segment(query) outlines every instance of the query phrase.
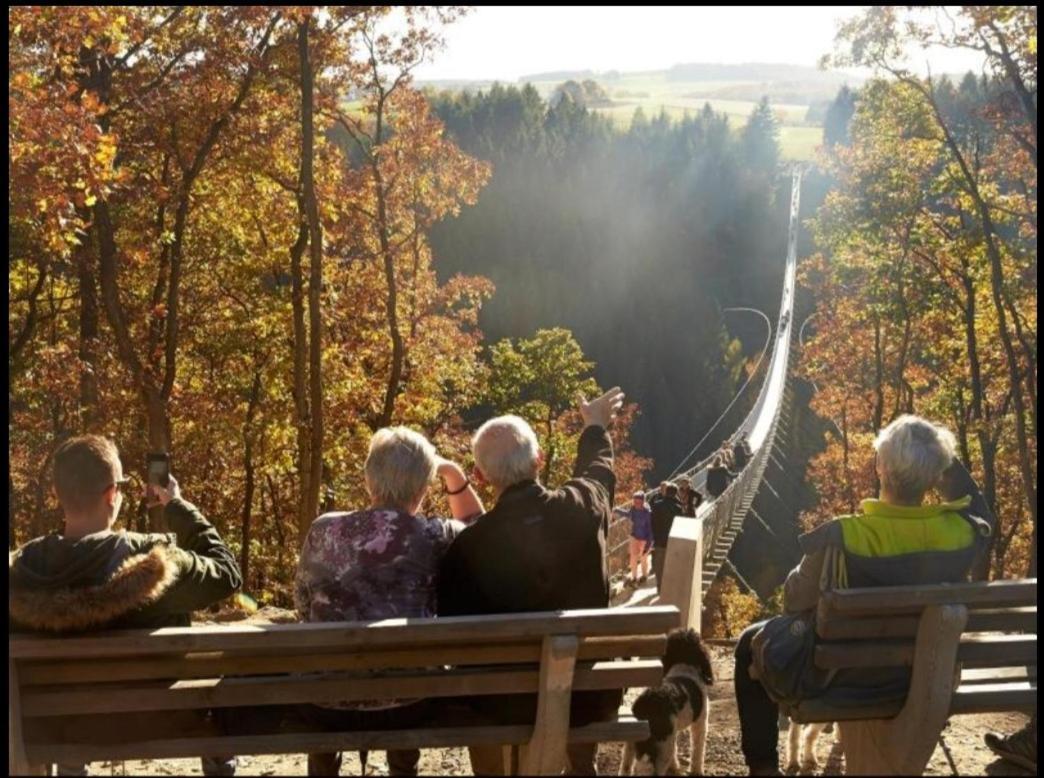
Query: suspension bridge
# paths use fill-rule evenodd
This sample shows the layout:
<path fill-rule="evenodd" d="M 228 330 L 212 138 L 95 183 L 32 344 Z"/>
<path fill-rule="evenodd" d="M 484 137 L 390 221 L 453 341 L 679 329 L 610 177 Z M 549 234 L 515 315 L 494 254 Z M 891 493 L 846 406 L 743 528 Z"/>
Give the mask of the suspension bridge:
<path fill-rule="evenodd" d="M 729 566 L 728 556 L 765 478 L 765 472 L 777 444 L 777 434 L 789 397 L 788 372 L 793 336 L 793 327 L 801 178 L 801 167 L 793 168 L 786 262 L 781 300 L 771 357 L 758 395 L 749 413 L 728 436 L 731 441 L 745 434 L 753 455 L 718 498 L 709 497 L 706 490 L 707 469 L 715 455 L 708 456 L 686 470 L 672 474 L 672 478 L 687 478 L 706 498 L 696 512 L 696 526 L 701 534 L 702 562 L 702 592 L 704 596 L 722 570 Z M 651 586 L 628 593 L 624 589 L 614 600 L 614 605 L 641 605 L 655 601 L 656 588 Z M 628 542 L 626 538 L 609 551 L 617 556 Z M 621 518 L 613 527 L 628 523 L 628 519 Z M 689 456 L 699 449 L 699 442 Z M 620 536 L 619 530 L 611 535 Z"/>

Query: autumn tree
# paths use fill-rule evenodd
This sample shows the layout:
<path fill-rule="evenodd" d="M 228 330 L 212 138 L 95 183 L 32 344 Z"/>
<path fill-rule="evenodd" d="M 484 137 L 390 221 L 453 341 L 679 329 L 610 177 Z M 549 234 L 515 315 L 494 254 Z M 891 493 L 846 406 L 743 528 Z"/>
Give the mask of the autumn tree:
<path fill-rule="evenodd" d="M 863 87 L 850 127 L 850 145 L 832 147 L 823 161 L 838 183 L 814 221 L 818 246 L 826 253 L 807 262 L 802 274 L 817 296 L 817 334 L 806 346 L 802 368 L 821 390 L 812 403 L 821 414 L 840 421 L 840 436 L 813 464 L 811 475 L 822 497 L 821 509 L 809 521 L 854 508 L 854 495 L 873 490 L 868 444 L 876 430 L 900 412 L 919 412 L 947 423 L 957 434 L 961 458 L 972 468 L 1000 522 L 991 557 L 975 574 L 1035 574 L 1036 502 L 1036 286 L 1024 282 L 1036 275 L 1035 146 L 1028 139 L 1037 119 L 1023 108 L 1035 97 L 1035 11 L 1007 8 L 962 8 L 953 19 L 944 11 L 879 7 L 842 26 L 837 63 L 873 66 L 887 76 Z M 958 88 L 945 79 L 917 76 L 900 59 L 908 46 L 939 43 L 982 50 L 993 72 L 986 79 L 966 78 Z"/>

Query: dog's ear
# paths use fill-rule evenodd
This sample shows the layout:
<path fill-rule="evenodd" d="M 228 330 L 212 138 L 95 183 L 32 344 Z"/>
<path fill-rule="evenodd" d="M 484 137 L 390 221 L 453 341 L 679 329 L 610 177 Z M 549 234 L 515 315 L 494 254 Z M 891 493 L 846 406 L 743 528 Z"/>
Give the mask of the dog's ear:
<path fill-rule="evenodd" d="M 709 685 L 713 684 L 714 680 L 710 657 L 698 632 L 690 628 L 684 630 L 678 629 L 669 634 L 665 653 L 662 661 L 665 673 L 677 664 L 687 664 L 697 668 L 703 681 Z"/>

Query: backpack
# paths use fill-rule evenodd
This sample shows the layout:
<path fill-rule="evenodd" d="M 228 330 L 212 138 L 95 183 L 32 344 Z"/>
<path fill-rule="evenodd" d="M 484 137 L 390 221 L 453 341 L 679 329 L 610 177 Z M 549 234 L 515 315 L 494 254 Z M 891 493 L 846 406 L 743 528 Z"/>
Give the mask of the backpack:
<path fill-rule="evenodd" d="M 795 614 L 786 614 L 769 619 L 753 638 L 751 644 L 754 668 L 766 693 L 788 715 L 803 701 L 816 698 L 826 692 L 837 671 L 817 668 L 814 662 L 816 639 L 815 609 Z M 820 591 L 824 592 L 845 585 L 844 551 L 829 546 L 826 550 L 820 581 Z"/>

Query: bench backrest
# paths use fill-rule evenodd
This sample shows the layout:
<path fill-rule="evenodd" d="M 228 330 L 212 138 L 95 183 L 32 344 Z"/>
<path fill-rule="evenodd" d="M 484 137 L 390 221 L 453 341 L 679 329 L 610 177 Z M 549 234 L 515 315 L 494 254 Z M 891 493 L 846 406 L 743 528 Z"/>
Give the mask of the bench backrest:
<path fill-rule="evenodd" d="M 950 703 L 950 713 L 968 713 L 1035 708 L 1037 653 L 1037 579 L 1020 580 L 840 590 L 824 594 L 817 609 L 817 633 L 821 641 L 816 648 L 815 661 L 818 668 L 839 670 L 857 668 L 916 667 L 927 658 L 917 656 L 916 645 L 922 618 L 929 610 L 944 607 L 953 610 L 963 622 L 955 657 L 961 676 Z"/>
<path fill-rule="evenodd" d="M 25 724 L 31 752 L 35 717 L 68 717 L 71 723 L 86 716 L 120 716 L 265 705 L 287 705 L 369 699 L 470 696 L 488 694 L 537 692 L 548 683 L 554 657 L 566 656 L 573 690 L 621 689 L 658 684 L 667 633 L 680 622 L 677 608 L 666 606 L 429 619 L 396 619 L 373 622 L 211 626 L 99 633 L 80 637 L 11 636 L 10 641 L 11 721 Z"/>
<path fill-rule="evenodd" d="M 926 607 L 934 605 L 960 605 L 968 609 L 968 617 L 957 658 L 967 667 L 987 667 L 1036 662 L 1036 578 L 987 582 L 837 590 L 822 595 L 817 614 L 817 634 L 827 642 L 817 647 L 817 665 L 824 668 L 877 667 L 913 664 L 913 645 L 921 614 Z M 1009 633 L 977 635 L 968 633 Z"/>

